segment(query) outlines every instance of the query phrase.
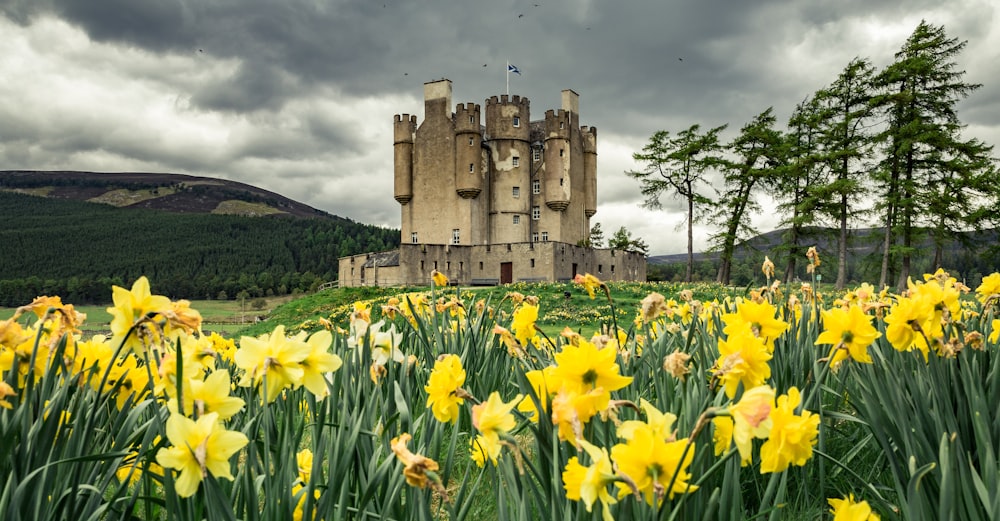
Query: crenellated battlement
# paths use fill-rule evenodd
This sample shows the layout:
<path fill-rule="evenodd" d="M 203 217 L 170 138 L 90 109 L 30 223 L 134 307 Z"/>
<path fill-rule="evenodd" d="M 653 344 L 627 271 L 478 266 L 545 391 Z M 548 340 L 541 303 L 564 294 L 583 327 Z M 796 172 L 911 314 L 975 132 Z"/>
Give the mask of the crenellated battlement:
<path fill-rule="evenodd" d="M 398 143 L 404 142 L 413 143 L 413 137 L 417 127 L 417 116 L 408 114 L 397 114 L 394 118 L 394 142 Z"/>
<path fill-rule="evenodd" d="M 519 105 L 525 107 L 529 106 L 530 103 L 528 98 L 525 98 L 519 95 L 514 95 L 510 96 L 505 94 L 498 96 L 494 95 L 486 100 L 487 106 L 500 105 Z"/>
<path fill-rule="evenodd" d="M 481 117 L 480 110 L 480 104 L 471 103 L 461 103 L 456 106 L 456 111 L 454 115 L 455 129 L 457 133 L 480 133 L 480 121 Z"/>

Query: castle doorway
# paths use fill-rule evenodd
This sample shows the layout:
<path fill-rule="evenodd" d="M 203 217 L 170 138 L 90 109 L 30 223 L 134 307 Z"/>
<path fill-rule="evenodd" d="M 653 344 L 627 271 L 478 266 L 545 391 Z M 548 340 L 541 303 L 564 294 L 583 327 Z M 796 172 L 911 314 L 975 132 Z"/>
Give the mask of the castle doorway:
<path fill-rule="evenodd" d="M 502 262 L 500 265 L 500 284 L 507 284 L 512 283 L 512 276 L 513 272 L 512 267 L 512 262 Z"/>

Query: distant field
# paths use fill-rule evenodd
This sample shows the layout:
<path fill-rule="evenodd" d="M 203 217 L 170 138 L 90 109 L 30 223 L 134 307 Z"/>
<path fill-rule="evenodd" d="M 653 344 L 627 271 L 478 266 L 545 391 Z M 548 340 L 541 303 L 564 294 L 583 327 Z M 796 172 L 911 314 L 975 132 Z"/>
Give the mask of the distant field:
<path fill-rule="evenodd" d="M 248 299 L 245 303 L 233 300 L 199 300 L 191 301 L 191 307 L 201 313 L 203 320 L 203 330 L 207 332 L 217 332 L 227 336 L 231 336 L 257 321 L 257 317 L 267 316 L 274 308 L 293 299 L 292 295 L 279 297 L 265 298 L 266 304 L 263 308 L 257 309 L 251 306 L 252 299 Z M 81 328 L 85 333 L 94 334 L 109 331 L 109 324 L 113 316 L 106 310 L 111 304 L 104 305 L 92 305 L 74 306 L 77 310 L 87 315 L 87 320 Z M 12 316 L 15 308 L 0 307 L 0 320 L 6 319 Z"/>

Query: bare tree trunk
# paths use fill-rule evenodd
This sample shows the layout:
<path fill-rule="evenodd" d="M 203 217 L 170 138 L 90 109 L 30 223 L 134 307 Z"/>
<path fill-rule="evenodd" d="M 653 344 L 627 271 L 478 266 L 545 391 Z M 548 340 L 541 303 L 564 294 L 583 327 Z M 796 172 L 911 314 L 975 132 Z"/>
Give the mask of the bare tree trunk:
<path fill-rule="evenodd" d="M 838 245 L 838 270 L 836 284 L 836 290 L 843 290 L 846 284 L 847 260 L 847 240 L 848 236 L 847 221 L 847 196 L 842 194 L 840 209 L 840 225 Z"/>
<path fill-rule="evenodd" d="M 693 268 L 693 221 L 694 201 L 693 196 L 689 196 L 688 201 L 688 217 L 687 240 L 687 250 L 688 258 L 686 274 L 686 282 L 692 282 Z"/>
<path fill-rule="evenodd" d="M 885 224 L 883 245 L 882 258 L 881 273 L 879 281 L 879 288 L 885 287 L 888 283 L 890 275 L 890 253 L 892 241 L 892 218 L 893 210 L 891 206 L 888 210 L 888 216 Z"/>

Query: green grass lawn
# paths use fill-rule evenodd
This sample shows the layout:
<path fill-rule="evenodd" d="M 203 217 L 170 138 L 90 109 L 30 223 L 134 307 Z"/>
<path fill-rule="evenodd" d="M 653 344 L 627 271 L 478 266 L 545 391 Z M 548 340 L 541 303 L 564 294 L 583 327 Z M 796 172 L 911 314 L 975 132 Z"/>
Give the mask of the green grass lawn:
<path fill-rule="evenodd" d="M 230 337 L 237 335 L 240 331 L 257 322 L 257 317 L 266 317 L 277 307 L 296 298 L 291 296 L 265 298 L 266 305 L 259 308 L 251 305 L 252 299 L 244 302 L 236 300 L 199 300 L 191 301 L 191 307 L 201 313 L 203 320 L 203 330 L 207 332 L 216 332 Z M 87 318 L 81 329 L 86 334 L 108 333 L 112 315 L 106 310 L 112 303 L 101 305 L 74 305 L 76 310 L 86 314 Z M 0 307 L 0 319 L 6 319 L 14 314 L 15 308 Z"/>

